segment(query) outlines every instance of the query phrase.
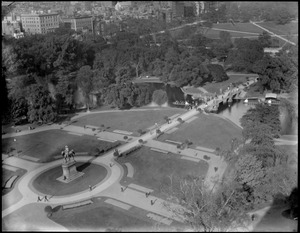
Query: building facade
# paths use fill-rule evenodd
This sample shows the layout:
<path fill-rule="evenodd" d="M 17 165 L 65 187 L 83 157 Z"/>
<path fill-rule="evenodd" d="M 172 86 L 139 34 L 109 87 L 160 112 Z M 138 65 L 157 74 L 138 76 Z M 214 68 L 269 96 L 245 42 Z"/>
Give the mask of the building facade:
<path fill-rule="evenodd" d="M 17 20 L 17 19 L 16 15 L 12 13 L 12 14 L 8 16 L 4 16 L 3 20 L 2 21 L 2 27 L 1 29 L 2 35 L 7 36 L 14 36 L 15 33 L 20 33 L 21 31 L 21 22 Z"/>
<path fill-rule="evenodd" d="M 59 17 L 58 13 L 49 13 L 47 14 L 22 14 L 21 17 L 22 25 L 24 32 L 30 34 L 45 34 L 49 32 L 51 32 L 58 28 L 59 28 Z"/>
<path fill-rule="evenodd" d="M 184 17 L 184 2 L 180 1 L 172 1 L 172 3 L 171 8 L 174 19 L 176 17 Z"/>
<path fill-rule="evenodd" d="M 93 24 L 93 20 L 92 16 L 77 16 L 79 17 L 75 17 L 63 19 L 64 22 L 69 23 L 67 22 L 71 23 L 71 29 L 75 30 L 76 31 L 88 31 L 93 32 L 94 30 Z"/>

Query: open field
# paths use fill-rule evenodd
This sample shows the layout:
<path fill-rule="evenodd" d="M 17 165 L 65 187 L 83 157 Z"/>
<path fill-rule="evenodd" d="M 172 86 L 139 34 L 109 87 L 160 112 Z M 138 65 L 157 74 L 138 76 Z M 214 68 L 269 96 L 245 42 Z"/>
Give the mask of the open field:
<path fill-rule="evenodd" d="M 229 30 L 239 31 L 244 32 L 257 33 L 261 34 L 263 30 L 250 23 L 235 23 L 234 25 L 231 23 L 222 23 L 218 24 L 213 24 L 212 28 L 222 29 Z"/>
<path fill-rule="evenodd" d="M 87 162 L 85 163 L 81 162 L 77 162 L 76 165 L 78 173 L 83 171 L 84 175 L 69 183 L 64 183 L 57 180 L 56 179 L 64 174 L 63 173 L 61 166 L 58 166 L 48 170 L 39 175 L 33 182 L 32 184 L 35 189 L 43 193 L 45 193 L 51 196 L 53 195 L 57 196 L 68 195 L 88 190 L 89 189 L 89 185 L 93 186 L 100 182 L 105 178 L 107 174 L 107 170 L 102 166 Z"/>
<path fill-rule="evenodd" d="M 215 149 L 218 147 L 221 149 L 229 149 L 231 142 L 232 138 L 241 138 L 242 134 L 242 130 L 236 126 L 229 122 L 216 116 L 212 115 L 198 114 L 197 116 L 198 118 L 189 123 L 184 123 L 179 126 L 175 133 L 169 134 L 164 134 L 158 138 L 161 141 L 170 140 L 174 141 L 183 142 L 187 139 L 194 143 L 189 147 L 201 146 L 213 149 Z"/>
<path fill-rule="evenodd" d="M 131 163 L 134 169 L 133 183 L 154 190 L 155 196 L 160 196 L 164 194 L 160 192 L 162 188 L 166 188 L 170 184 L 170 180 L 169 176 L 173 174 L 175 177 L 178 176 L 182 178 L 194 177 L 198 178 L 205 177 L 208 169 L 208 165 L 205 161 L 201 161 L 198 163 L 192 161 L 180 159 L 181 156 L 170 153 L 166 154 L 157 152 L 151 150 L 147 147 L 142 147 L 142 148 L 130 154 L 126 157 L 122 157 L 117 160 L 123 164 L 127 163 Z"/>
<path fill-rule="evenodd" d="M 290 22 L 290 23 L 284 25 L 280 25 L 276 24 L 273 22 L 263 22 L 259 23 L 256 23 L 259 25 L 273 32 L 273 33 L 281 35 L 286 34 L 298 34 L 298 23 L 294 22 Z"/>
<path fill-rule="evenodd" d="M 15 143 L 12 138 L 2 139 L 2 151 L 5 152 L 11 147 L 17 149 L 21 155 L 25 155 L 33 157 L 39 159 L 39 162 L 48 162 L 54 160 L 54 156 L 60 155 L 62 151 L 67 144 L 70 149 L 74 149 L 75 153 L 78 152 L 88 152 L 93 154 L 96 148 L 112 143 L 104 141 L 101 141 L 96 138 L 92 136 L 85 135 L 79 136 L 69 134 L 65 131 L 61 130 L 49 130 L 47 131 L 15 137 L 17 141 Z"/>
<path fill-rule="evenodd" d="M 176 114 L 185 112 L 185 110 L 177 108 L 165 108 L 167 109 L 162 108 L 161 110 L 139 111 L 132 112 L 128 111 L 117 112 L 107 113 L 97 113 L 88 115 L 81 118 L 76 119 L 75 125 L 79 126 L 90 125 L 101 127 L 102 123 L 105 127 L 109 127 L 108 131 L 119 130 L 123 130 L 131 132 L 135 132 L 140 129 L 145 130 L 149 127 L 153 126 L 156 123 L 160 124 L 161 123 L 165 123 L 164 117 L 167 116 L 171 117 Z"/>
<path fill-rule="evenodd" d="M 230 34 L 233 39 L 240 38 L 245 38 L 254 39 L 258 38 L 258 35 L 262 33 L 264 30 L 250 23 L 235 23 L 234 25 L 231 23 L 222 23 L 218 24 L 213 24 L 212 28 L 208 30 L 205 36 L 212 39 L 219 39 L 219 34 L 222 29 L 225 31 L 228 29 Z M 298 42 L 298 23 L 294 22 L 289 23 L 284 25 L 278 25 L 274 22 L 262 22 L 257 24 L 271 31 L 272 32 L 281 36 L 296 43 Z M 281 46 L 286 42 L 276 37 L 279 41 L 279 46 Z"/>
<path fill-rule="evenodd" d="M 54 213 L 51 219 L 60 224 L 66 227 L 68 230 L 73 231 L 83 230 L 84 231 L 94 230 L 103 231 L 107 230 L 116 231 L 121 228 L 123 231 L 136 229 L 137 231 L 140 229 L 150 229 L 154 227 L 154 223 L 147 219 L 146 215 L 146 211 L 133 207 L 129 211 L 123 210 L 117 207 L 108 204 L 100 200 L 100 201 L 84 207 L 67 210 L 60 210 L 56 213 Z"/>

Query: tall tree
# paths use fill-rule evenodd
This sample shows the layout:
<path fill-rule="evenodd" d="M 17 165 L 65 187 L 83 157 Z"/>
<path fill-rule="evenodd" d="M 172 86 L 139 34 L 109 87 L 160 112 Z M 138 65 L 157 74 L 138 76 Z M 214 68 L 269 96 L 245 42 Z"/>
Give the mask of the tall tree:
<path fill-rule="evenodd" d="M 178 177 L 174 177 L 170 176 L 170 186 L 165 187 L 165 191 L 174 204 L 165 203 L 165 206 L 177 217 L 182 219 L 184 223 L 188 224 L 187 229 L 194 231 L 202 231 L 206 232 L 219 231 L 229 231 L 235 229 L 244 227 L 248 219 L 244 211 L 240 211 L 241 205 L 237 198 L 235 188 L 224 185 L 217 191 L 212 193 L 205 188 L 201 179 L 185 179 Z"/>
<path fill-rule="evenodd" d="M 168 98 L 167 97 L 167 93 L 165 91 L 161 90 L 155 90 L 153 93 L 152 100 L 153 98 L 153 101 L 159 105 L 161 105 L 167 102 Z"/>
<path fill-rule="evenodd" d="M 270 47 L 272 44 L 272 40 L 271 36 L 268 32 L 264 31 L 263 32 L 263 33 L 259 35 L 258 40 L 261 44 L 263 48 Z"/>
<path fill-rule="evenodd" d="M 27 98 L 29 103 L 28 114 L 29 121 L 32 122 L 42 121 L 44 123 L 52 121 L 56 119 L 57 112 L 56 114 L 55 104 L 53 100 L 50 95 L 50 92 L 43 86 L 37 84 L 33 84 L 28 87 L 28 92 L 29 94 Z"/>
<path fill-rule="evenodd" d="M 76 81 L 78 85 L 81 89 L 85 98 L 87 109 L 88 113 L 89 112 L 90 104 L 90 95 L 92 92 L 92 91 L 96 90 L 97 86 L 97 84 L 95 81 L 94 73 L 90 66 L 85 66 L 81 67 L 77 74 Z"/>
<path fill-rule="evenodd" d="M 262 165 L 262 164 L 263 163 L 254 156 L 249 154 L 245 154 L 247 155 L 240 156 L 235 165 L 236 169 L 236 176 L 235 178 L 240 184 L 249 186 L 254 187 L 260 184 L 265 175 L 265 172 Z"/>

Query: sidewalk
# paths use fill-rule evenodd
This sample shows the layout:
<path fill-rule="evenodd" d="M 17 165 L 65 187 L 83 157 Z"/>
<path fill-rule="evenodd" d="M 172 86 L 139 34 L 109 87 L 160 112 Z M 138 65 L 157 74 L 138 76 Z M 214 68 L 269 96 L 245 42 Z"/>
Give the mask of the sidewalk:
<path fill-rule="evenodd" d="M 22 157 L 16 157 L 12 156 L 7 158 L 3 161 L 3 164 L 12 165 L 10 166 L 18 167 L 24 169 L 28 171 L 31 171 L 43 165 L 41 163 L 37 163 L 22 159 Z"/>
<path fill-rule="evenodd" d="M 55 129 L 59 129 L 64 126 L 66 126 L 63 124 L 59 125 L 57 124 L 51 124 L 53 125 L 41 126 L 32 130 L 24 130 L 20 132 L 16 133 L 8 133 L 4 135 L 2 135 L 2 139 L 7 138 L 21 136 L 29 134 L 31 134 L 44 131 L 49 130 Z"/>
<path fill-rule="evenodd" d="M 110 198 L 113 198 L 128 204 L 145 210 L 153 213 L 158 214 L 163 216 L 177 221 L 182 222 L 182 219 L 176 216 L 169 210 L 164 205 L 164 203 L 169 203 L 172 207 L 177 208 L 182 208 L 181 206 L 174 204 L 171 203 L 157 197 L 153 196 L 150 193 L 150 196 L 146 197 L 144 192 L 138 191 L 135 190 L 130 188 L 126 188 L 124 192 L 121 192 L 121 185 L 117 184 L 115 184 L 102 193 L 101 192 L 101 196 L 106 196 Z M 155 202 L 152 206 L 151 204 L 151 200 L 155 201 Z"/>

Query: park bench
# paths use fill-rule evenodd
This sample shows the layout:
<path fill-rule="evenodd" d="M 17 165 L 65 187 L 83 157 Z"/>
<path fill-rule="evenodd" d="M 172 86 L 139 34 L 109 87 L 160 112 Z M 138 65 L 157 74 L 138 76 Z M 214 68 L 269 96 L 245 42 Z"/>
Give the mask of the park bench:
<path fill-rule="evenodd" d="M 18 177 L 17 175 L 13 175 L 15 176 L 11 176 L 5 184 L 4 188 L 8 189 L 12 187 L 13 184 Z"/>
<path fill-rule="evenodd" d="M 163 153 L 167 154 L 170 152 L 162 150 L 154 148 L 151 148 L 150 150 Z"/>
<path fill-rule="evenodd" d="M 94 203 L 90 200 L 86 200 L 86 201 L 79 202 L 71 204 L 65 205 L 64 204 L 62 209 L 64 210 L 68 209 L 75 208 L 91 204 Z"/>

